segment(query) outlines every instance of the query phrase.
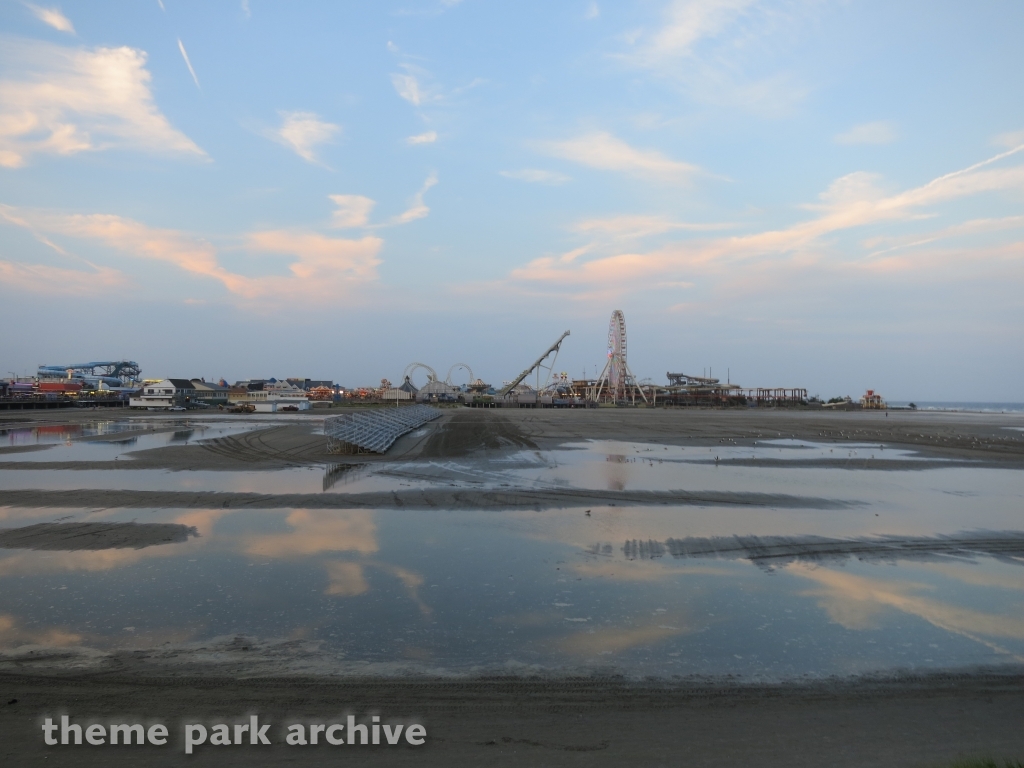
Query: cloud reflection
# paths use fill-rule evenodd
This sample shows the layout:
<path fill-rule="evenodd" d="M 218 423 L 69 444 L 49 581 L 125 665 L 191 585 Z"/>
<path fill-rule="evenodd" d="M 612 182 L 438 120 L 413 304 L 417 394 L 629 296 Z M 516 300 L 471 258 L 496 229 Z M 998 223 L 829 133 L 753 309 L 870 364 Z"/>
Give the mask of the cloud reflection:
<path fill-rule="evenodd" d="M 692 629 L 661 625 L 635 628 L 603 628 L 570 634 L 559 641 L 559 648 L 564 652 L 576 655 L 592 656 L 617 653 L 635 648 L 656 645 L 669 638 L 692 631 Z"/>
<path fill-rule="evenodd" d="M 245 537 L 242 544 L 243 551 L 250 555 L 284 558 L 336 551 L 354 551 L 364 554 L 375 554 L 379 548 L 376 536 L 376 525 L 371 511 L 365 510 L 344 511 L 295 509 L 289 514 L 285 521 L 294 529 L 288 532 Z"/>
<path fill-rule="evenodd" d="M 913 593 L 932 588 L 911 582 L 897 583 L 795 563 L 787 566 L 786 572 L 816 582 L 822 588 L 806 591 L 805 595 L 818 597 L 819 606 L 826 611 L 832 620 L 848 629 L 858 630 L 874 628 L 883 609 L 892 608 L 920 618 L 939 628 L 983 644 L 1000 653 L 1011 655 L 1020 662 L 1023 658 L 983 638 L 998 638 L 1024 640 L 1024 619 L 1016 616 L 991 614 L 952 605 Z"/>

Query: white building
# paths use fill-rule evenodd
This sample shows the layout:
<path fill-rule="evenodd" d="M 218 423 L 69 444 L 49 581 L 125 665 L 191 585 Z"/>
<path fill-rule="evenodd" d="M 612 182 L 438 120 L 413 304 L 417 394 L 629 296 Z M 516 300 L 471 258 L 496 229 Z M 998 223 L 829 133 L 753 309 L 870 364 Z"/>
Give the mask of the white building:
<path fill-rule="evenodd" d="M 148 382 L 128 401 L 131 408 L 145 408 L 151 410 L 165 410 L 175 407 L 181 407 L 188 408 L 193 404 L 196 392 L 194 384 L 190 380 L 174 378 L 153 382 Z"/>

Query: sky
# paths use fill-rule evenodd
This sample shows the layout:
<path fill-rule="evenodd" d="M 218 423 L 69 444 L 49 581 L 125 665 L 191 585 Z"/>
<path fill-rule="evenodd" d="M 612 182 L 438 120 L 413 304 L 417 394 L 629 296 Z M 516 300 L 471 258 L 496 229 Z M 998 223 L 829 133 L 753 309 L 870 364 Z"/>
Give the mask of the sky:
<path fill-rule="evenodd" d="M 90 360 L 135 359 L 146 377 L 324 377 L 352 387 L 398 380 L 413 361 L 432 366 L 442 378 L 459 362 L 493 385 L 512 378 L 568 329 L 556 369 L 593 377 L 606 361 L 608 318 L 617 308 L 626 314 L 628 364 L 638 379 L 664 383 L 666 371 L 719 376 L 746 387 L 803 387 L 823 397 L 878 391 L 890 400 L 1024 401 L 1024 5 L 1016 0 L 967 3 L 938 0 L 644 0 L 309 2 L 148 0 L 36 3 L 3 0 L 0 14 L 0 376 Z"/>

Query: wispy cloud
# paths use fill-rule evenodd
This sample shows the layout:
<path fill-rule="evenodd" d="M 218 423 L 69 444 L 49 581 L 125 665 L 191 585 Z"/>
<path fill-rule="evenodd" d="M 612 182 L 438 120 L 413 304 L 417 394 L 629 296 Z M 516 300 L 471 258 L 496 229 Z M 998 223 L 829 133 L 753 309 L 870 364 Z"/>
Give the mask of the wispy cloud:
<path fill-rule="evenodd" d="M 521 169 L 513 171 L 500 171 L 499 174 L 504 177 L 528 182 L 555 185 L 564 184 L 572 179 L 564 174 L 552 171 L 537 169 Z"/>
<path fill-rule="evenodd" d="M 75 34 L 74 28 L 70 20 L 61 12 L 59 8 L 45 8 L 26 2 L 25 4 L 39 20 L 55 29 L 59 31 Z"/>
<path fill-rule="evenodd" d="M 1002 133 L 994 137 L 993 142 L 996 146 L 1001 146 L 1009 148 L 1015 147 L 1024 144 L 1024 130 L 1018 131 Z"/>
<path fill-rule="evenodd" d="M 0 283 L 6 291 L 14 291 L 32 293 L 51 293 L 64 296 L 102 296 L 116 290 L 123 290 L 129 286 L 129 282 L 122 272 L 109 267 L 100 267 L 93 271 L 77 270 L 47 265 L 0 260 Z"/>
<path fill-rule="evenodd" d="M 406 224 L 429 216 L 430 209 L 424 202 L 425 194 L 439 182 L 436 173 L 431 173 L 413 197 L 407 210 L 380 223 L 370 224 L 369 217 L 377 202 L 372 199 L 361 195 L 330 195 L 329 199 L 337 206 L 332 215 L 332 226 L 339 228 L 360 228 L 377 229 Z"/>
<path fill-rule="evenodd" d="M 217 247 L 205 239 L 179 230 L 155 228 L 125 217 L 106 214 L 67 214 L 33 211 L 14 211 L 16 219 L 48 234 L 100 243 L 134 260 L 163 262 L 174 266 L 186 273 L 219 282 L 229 293 L 242 300 L 307 301 L 332 301 L 352 294 L 353 287 L 377 280 L 378 254 L 384 241 L 371 236 L 354 239 L 329 237 L 316 232 L 288 230 L 269 230 L 246 233 L 236 238 L 242 250 L 280 257 L 285 260 L 289 274 L 244 275 L 233 272 L 221 264 Z M 98 276 L 82 272 L 79 281 L 93 286 L 119 279 L 118 274 L 105 267 L 100 267 Z M 24 279 L 37 267 L 26 265 L 4 268 L 13 278 Z"/>
<path fill-rule="evenodd" d="M 752 281 L 749 290 L 763 290 L 768 283 L 765 270 L 780 269 L 790 276 L 793 266 L 807 273 L 810 263 L 825 272 L 859 270 L 876 274 L 921 270 L 922 261 L 885 257 L 876 237 L 843 249 L 823 247 L 837 233 L 878 225 L 915 224 L 936 214 L 930 209 L 950 201 L 983 194 L 1024 191 L 1024 164 L 996 166 L 1024 150 L 1024 144 L 966 168 L 939 177 L 923 185 L 896 194 L 884 192 L 873 174 L 857 173 L 838 178 L 819 197 L 818 202 L 803 207 L 816 216 L 787 227 L 734 236 L 704 238 L 664 244 L 647 252 L 617 250 L 613 254 L 569 261 L 547 256 L 538 258 L 510 273 L 511 284 L 545 285 L 570 294 L 598 290 L 620 292 L 635 287 L 700 276 L 709 281 Z M 575 225 L 576 231 L 588 237 L 611 234 L 647 235 L 670 232 L 675 223 L 656 218 L 621 217 L 609 220 L 591 220 Z M 993 232 L 1016 229 L 1016 217 L 942 227 L 927 236 L 918 235 L 893 245 L 913 245 L 962 235 L 971 229 Z M 1007 253 L 997 247 L 972 251 L 970 263 L 977 265 L 989 253 L 992 259 L 1006 261 Z M 958 250 L 941 257 L 953 265 Z M 1019 250 L 1024 244 L 1018 241 L 1009 246 Z"/>
<path fill-rule="evenodd" d="M 146 53 L 129 47 L 88 49 L 64 47 L 45 43 L 7 40 L 0 55 L 2 61 L 23 74 L 21 79 L 0 79 L 0 166 L 17 167 L 24 165 L 34 154 L 64 155 L 122 147 L 205 156 L 204 152 L 185 135 L 173 127 L 157 107 L 150 89 L 151 74 L 146 68 Z"/>
<path fill-rule="evenodd" d="M 404 73 L 395 73 L 391 74 L 391 82 L 397 93 L 401 98 L 416 106 L 420 106 L 428 101 L 432 100 L 432 96 L 425 91 L 421 86 L 419 80 L 416 75 L 411 72 Z"/>
<path fill-rule="evenodd" d="M 410 136 L 405 140 L 406 144 L 411 145 L 427 144 L 436 142 L 438 135 L 435 131 L 430 131 L 421 134 Z"/>
<path fill-rule="evenodd" d="M 596 169 L 621 172 L 666 181 L 685 181 L 701 171 L 698 167 L 681 161 L 674 160 L 655 150 L 636 149 L 608 132 L 593 132 L 568 140 L 542 143 L 541 148 L 551 155 Z"/>
<path fill-rule="evenodd" d="M 655 32 L 649 35 L 641 45 L 637 55 L 638 59 L 650 65 L 658 65 L 667 60 L 675 60 L 693 55 L 695 46 L 700 40 L 718 37 L 721 33 L 758 2 L 756 0 L 675 0 L 667 6 L 663 25 Z"/>
<path fill-rule="evenodd" d="M 282 126 L 272 133 L 273 138 L 289 147 L 305 160 L 313 163 L 318 162 L 315 150 L 317 146 L 332 141 L 341 130 L 340 126 L 323 121 L 315 113 L 307 112 L 287 112 L 283 111 L 279 113 L 282 118 Z"/>
<path fill-rule="evenodd" d="M 332 214 L 332 226 L 339 228 L 363 227 L 369 223 L 369 216 L 376 202 L 370 198 L 359 195 L 330 195 L 329 199 L 338 207 Z"/>
<path fill-rule="evenodd" d="M 789 113 L 805 96 L 808 90 L 794 76 L 783 71 L 766 71 L 766 54 L 756 42 L 762 38 L 784 35 L 793 36 L 815 0 L 798 0 L 783 5 L 756 0 L 673 0 L 666 5 L 660 24 L 650 28 L 641 28 L 625 38 L 629 50 L 619 57 L 626 65 L 650 70 L 677 84 L 699 101 L 774 116 Z"/>
<path fill-rule="evenodd" d="M 196 74 L 183 43 L 179 37 L 177 41 L 180 52 L 197 88 L 200 88 Z"/>
<path fill-rule="evenodd" d="M 424 202 L 424 197 L 427 191 L 438 183 L 438 179 L 436 173 L 432 173 L 428 177 L 421 188 L 414 196 L 409 208 L 390 222 L 393 224 L 404 224 L 428 216 L 430 209 Z"/>
<path fill-rule="evenodd" d="M 677 231 L 705 232 L 730 228 L 735 225 L 720 223 L 695 223 L 679 222 L 669 217 L 652 215 L 623 215 L 604 218 L 596 218 L 581 220 L 572 226 L 571 230 L 583 234 L 604 236 L 618 240 L 635 239 Z"/>
<path fill-rule="evenodd" d="M 245 18 L 250 19 L 251 17 L 250 0 L 241 0 L 241 9 Z"/>
<path fill-rule="evenodd" d="M 893 124 L 887 121 L 876 121 L 857 125 L 846 131 L 835 136 L 836 143 L 847 145 L 880 145 L 894 142 L 898 137 L 898 132 Z"/>
<path fill-rule="evenodd" d="M 599 7 L 596 2 L 591 2 L 588 6 L 584 14 L 584 18 L 588 20 L 592 20 L 598 18 L 601 12 Z"/>

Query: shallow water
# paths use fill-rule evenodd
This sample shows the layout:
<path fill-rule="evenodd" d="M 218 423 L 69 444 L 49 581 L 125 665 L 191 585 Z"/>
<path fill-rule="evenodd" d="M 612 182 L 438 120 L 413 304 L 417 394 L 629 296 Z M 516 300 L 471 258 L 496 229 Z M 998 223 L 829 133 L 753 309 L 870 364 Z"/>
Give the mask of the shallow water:
<path fill-rule="evenodd" d="M 497 463 L 472 460 L 375 465 L 353 470 L 288 470 L 264 473 L 120 471 L 0 471 L 2 488 L 146 487 L 252 491 L 320 493 L 334 474 L 331 492 L 401 489 L 424 483 L 486 488 L 542 488 L 750 490 L 861 502 L 845 509 L 692 506 L 622 507 L 504 512 L 464 510 L 173 510 L 0 509 L 0 526 L 11 528 L 58 520 L 176 523 L 194 527 L 200 536 L 169 544 L 90 551 L 0 550 L 0 648 L 24 654 L 26 645 L 151 650 L 184 658 L 275 658 L 282 669 L 332 673 L 613 671 L 633 677 L 701 674 L 771 679 L 1022 662 L 1024 653 L 1024 557 L 1013 548 L 990 555 L 954 550 L 933 537 L 967 531 L 1023 531 L 1024 477 L 1020 471 L 956 467 L 890 470 L 715 465 L 706 448 L 669 448 L 631 443 L 592 442 L 547 452 L 522 452 Z M 914 553 L 811 556 L 756 561 L 768 541 L 746 539 L 738 554 L 707 546 L 695 557 L 665 543 L 737 536 L 793 537 L 798 553 L 811 536 L 856 540 L 862 549 L 884 535 L 897 542 L 913 536 Z M 712 449 L 718 456 L 828 457 L 836 446 L 783 442 Z M 914 455 L 876 446 L 843 447 L 908 460 Z"/>
<path fill-rule="evenodd" d="M 3 453 L 3 461 L 44 462 L 87 461 L 105 461 L 124 458 L 131 452 L 174 445 L 185 445 L 203 440 L 225 437 L 273 425 L 278 422 L 240 421 L 199 421 L 192 419 L 119 420 L 115 419 L 71 424 L 50 424 L 0 428 L 0 447 L 15 448 L 39 447 L 43 449 L 21 453 Z"/>

